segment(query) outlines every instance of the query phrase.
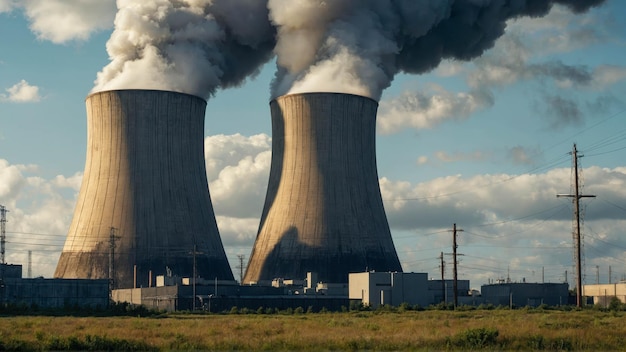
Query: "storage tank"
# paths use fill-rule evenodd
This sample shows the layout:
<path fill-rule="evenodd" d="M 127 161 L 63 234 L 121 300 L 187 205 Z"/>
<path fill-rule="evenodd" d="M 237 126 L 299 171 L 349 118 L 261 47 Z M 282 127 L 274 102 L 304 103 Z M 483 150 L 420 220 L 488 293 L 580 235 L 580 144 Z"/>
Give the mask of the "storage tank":
<path fill-rule="evenodd" d="M 175 92 L 150 90 L 115 90 L 95 93 L 86 98 L 88 125 L 87 155 L 83 179 L 70 229 L 54 275 L 58 278 L 85 278 L 94 279 L 109 278 L 110 268 L 115 288 L 144 287 L 153 285 L 155 276 L 169 274 L 192 277 L 195 268 L 198 276 L 207 279 L 234 280 L 220 237 L 208 189 L 204 156 L 204 124 L 206 101 L 199 97 Z"/>
<path fill-rule="evenodd" d="M 362 96 L 334 93 L 307 93 L 282 96 L 270 102 L 272 122 L 272 159 L 267 193 L 258 232 L 243 283 L 266 282 L 276 278 L 305 278 L 307 272 L 317 272 L 320 282 L 348 283 L 348 273 L 368 270 L 383 271 L 402 271 L 392 239 L 381 196 L 376 166 L 375 137 L 377 102 Z"/>

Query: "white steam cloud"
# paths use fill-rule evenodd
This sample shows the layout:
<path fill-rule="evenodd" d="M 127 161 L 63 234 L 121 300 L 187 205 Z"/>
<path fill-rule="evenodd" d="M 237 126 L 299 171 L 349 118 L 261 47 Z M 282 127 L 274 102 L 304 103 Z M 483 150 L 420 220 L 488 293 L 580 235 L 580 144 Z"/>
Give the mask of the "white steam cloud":
<path fill-rule="evenodd" d="M 522 0 L 511 2 L 492 0 L 423 0 L 338 0 L 334 1 L 314 0 L 269 0 L 270 19 L 277 28 L 277 42 L 275 50 L 278 68 L 272 89 L 272 96 L 317 91 L 324 91 L 357 94 L 379 100 L 384 89 L 389 86 L 397 72 L 422 73 L 434 69 L 444 59 L 470 60 L 479 56 L 494 45 L 495 40 L 504 34 L 507 20 L 523 16 L 544 16 L 555 3 L 564 5 L 574 12 L 583 12 L 594 6 L 602 4 L 605 0 L 548 0 L 544 1 Z"/>
<path fill-rule="evenodd" d="M 470 60 L 479 56 L 504 34 L 507 20 L 525 16 L 536 17 L 546 15 L 554 4 L 561 4 L 577 13 L 601 4 L 606 0 L 519 0 L 510 2 L 497 0 L 335 0 L 331 1 L 319 0 L 118 0 L 114 31 L 106 47 L 112 61 L 98 75 L 94 91 L 117 89 L 157 89 L 177 91 L 208 98 L 218 89 L 240 84 L 275 54 L 278 68 L 272 87 L 272 96 L 294 93 L 327 91 L 363 95 L 379 100 L 383 90 L 390 85 L 395 75 L 400 72 L 419 74 L 434 69 L 445 59 Z"/>
<path fill-rule="evenodd" d="M 247 0 L 117 0 L 118 12 L 115 19 L 115 29 L 107 45 L 111 61 L 98 75 L 93 91 L 120 89 L 153 89 L 177 91 L 207 98 L 213 94 L 216 89 L 240 84 L 248 76 L 257 72 L 260 65 L 270 58 L 273 45 L 272 29 L 267 19 L 267 9 L 262 2 Z"/>

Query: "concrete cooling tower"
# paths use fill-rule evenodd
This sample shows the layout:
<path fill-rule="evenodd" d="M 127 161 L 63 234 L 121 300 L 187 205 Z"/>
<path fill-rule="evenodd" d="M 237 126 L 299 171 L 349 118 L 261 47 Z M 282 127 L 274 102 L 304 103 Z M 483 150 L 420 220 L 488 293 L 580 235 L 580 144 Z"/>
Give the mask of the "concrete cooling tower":
<path fill-rule="evenodd" d="M 170 272 L 174 275 L 192 277 L 194 270 L 194 253 L 198 276 L 207 279 L 234 280 L 221 242 L 209 193 L 204 160 L 204 119 L 206 102 L 198 97 L 174 92 L 145 90 L 100 91 L 87 97 L 88 137 L 86 164 L 74 215 L 65 244 L 54 276 L 60 278 L 109 278 L 110 267 L 116 289 L 152 285 L 156 276 Z"/>
<path fill-rule="evenodd" d="M 371 99 L 354 95 L 330 93 L 309 93 L 282 96 L 270 103 L 272 119 L 272 158 L 268 189 L 258 233 L 243 283 L 262 282 L 278 278 L 304 279 L 308 271 L 317 272 L 319 280 L 325 282 L 348 283 L 348 273 L 368 270 L 385 271 L 402 271 L 392 239 L 381 196 L 378 180 L 375 149 L 375 122 L 378 103 Z"/>

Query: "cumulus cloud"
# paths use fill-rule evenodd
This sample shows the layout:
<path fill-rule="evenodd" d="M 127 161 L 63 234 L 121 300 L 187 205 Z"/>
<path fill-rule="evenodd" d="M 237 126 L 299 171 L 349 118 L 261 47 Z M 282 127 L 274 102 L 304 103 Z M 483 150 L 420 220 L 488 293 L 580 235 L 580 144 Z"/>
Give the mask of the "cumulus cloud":
<path fill-rule="evenodd" d="M 377 124 L 379 133 L 389 134 L 411 126 L 416 129 L 430 129 L 449 120 L 460 120 L 465 119 L 475 112 L 493 105 L 493 97 L 490 92 L 477 90 L 468 92 L 452 93 L 438 86 L 432 85 L 428 91 L 420 91 L 414 92 L 406 91 L 397 97 L 380 101 Z"/>
<path fill-rule="evenodd" d="M 12 264 L 22 264 L 26 270 L 28 251 L 32 251 L 32 258 L 33 264 L 32 271 L 35 276 L 41 276 L 51 277 L 56 266 L 72 216 L 82 174 L 78 173 L 68 177 L 59 175 L 51 179 L 47 179 L 40 177 L 38 167 L 34 165 L 12 164 L 5 160 L 0 158 L 0 203 L 7 208 L 7 239 L 6 260 Z M 63 191 L 69 188 L 74 192 L 69 196 Z"/>
<path fill-rule="evenodd" d="M 46 40 L 59 44 L 75 40 L 86 40 L 94 33 L 112 27 L 116 9 L 115 0 L 26 0 L 21 3 L 13 2 L 13 7 L 19 7 L 29 21 L 31 31 L 36 34 L 39 39 Z M 8 1 L 10 10 L 12 1 Z M 0 3 L 0 10 L 3 4 Z"/>
<path fill-rule="evenodd" d="M 264 134 L 249 136 L 235 135 L 218 135 L 205 137 L 205 155 L 210 192 L 218 223 L 220 233 L 225 244 L 236 246 L 247 246 L 251 249 L 257 232 L 269 176 L 271 153 L 271 138 Z"/>
<path fill-rule="evenodd" d="M 4 90 L 9 94 L 0 94 L 0 101 L 12 102 L 17 103 L 22 103 L 37 102 L 41 100 L 39 93 L 39 87 L 31 85 L 25 80 L 22 80 L 9 88 Z"/>
<path fill-rule="evenodd" d="M 570 199 L 556 199 L 556 193 L 568 193 L 571 174 L 571 169 L 556 169 L 540 174 L 506 175 L 482 175 L 466 178 L 459 175 L 440 178 L 418 184 L 382 178 L 380 182 L 385 207 L 396 245 L 402 257 L 412 264 L 403 270 L 428 269 L 418 265 L 418 261 L 425 260 L 435 266 L 440 251 L 450 252 L 451 236 L 449 231 L 454 223 L 464 230 L 459 237 L 460 253 L 466 254 L 460 265 L 465 275 L 482 283 L 506 274 L 509 268 L 517 281 L 524 277 L 530 280 L 535 270 L 534 280 L 539 281 L 541 268 L 546 266 L 549 280 L 563 279 L 563 273 L 571 266 L 572 240 L 572 204 Z M 626 168 L 585 168 L 585 193 L 598 195 L 596 199 L 582 200 L 585 211 L 584 231 L 586 248 L 594 248 L 586 253 L 588 262 L 612 263 L 615 267 L 626 253 L 626 241 L 621 235 L 621 226 L 625 225 L 624 209 L 617 206 L 626 202 Z M 610 253 L 603 250 L 611 245 L 613 249 Z"/>

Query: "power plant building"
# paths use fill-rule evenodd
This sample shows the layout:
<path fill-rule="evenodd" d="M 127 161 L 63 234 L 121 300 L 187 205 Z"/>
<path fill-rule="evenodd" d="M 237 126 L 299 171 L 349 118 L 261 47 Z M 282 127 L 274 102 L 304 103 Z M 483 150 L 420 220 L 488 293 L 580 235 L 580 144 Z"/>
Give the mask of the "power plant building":
<path fill-rule="evenodd" d="M 368 271 L 402 271 L 392 239 L 381 196 L 376 165 L 375 132 L 378 103 L 370 98 L 348 94 L 330 93 L 308 93 L 282 96 L 270 102 L 272 122 L 272 158 L 268 187 L 259 229 L 244 279 L 244 283 L 270 282 L 275 278 L 304 279 L 307 272 L 317 272 L 320 282 L 347 283 L 349 273 Z"/>
<path fill-rule="evenodd" d="M 95 93 L 87 97 L 88 141 L 85 169 L 74 215 L 54 277 L 61 278 L 112 279 L 115 288 L 149 287 L 154 285 L 154 278 L 169 271 L 180 276 L 192 276 L 195 271 L 198 277 L 223 280 L 234 280 L 219 234 L 208 189 L 204 156 L 204 124 L 206 101 L 196 96 L 168 91 L 142 90 L 116 90 Z"/>

